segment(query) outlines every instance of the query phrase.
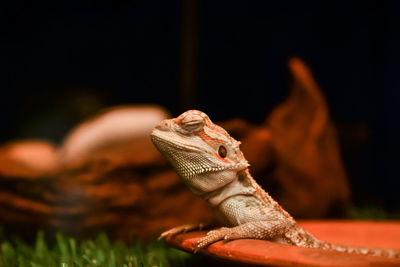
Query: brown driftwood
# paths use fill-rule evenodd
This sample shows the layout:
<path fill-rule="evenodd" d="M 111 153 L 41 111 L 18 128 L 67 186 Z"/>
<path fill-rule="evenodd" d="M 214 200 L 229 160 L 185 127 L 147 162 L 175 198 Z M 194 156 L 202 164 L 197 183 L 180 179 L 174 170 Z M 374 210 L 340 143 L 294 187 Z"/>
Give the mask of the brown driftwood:
<path fill-rule="evenodd" d="M 307 67 L 298 59 L 294 58 L 288 63 L 293 79 L 290 93 L 286 101 L 275 108 L 267 118 L 264 125 L 260 126 L 251 125 L 241 120 L 233 120 L 222 125 L 243 142 L 241 148 L 247 159 L 251 163 L 250 170 L 261 186 L 266 190 L 287 210 L 297 218 L 313 218 L 330 216 L 337 217 L 345 214 L 349 198 L 349 188 L 345 171 L 341 159 L 336 131 L 329 117 L 327 105 L 321 92 Z"/>
<path fill-rule="evenodd" d="M 60 149 L 45 141 L 25 141 L 9 143 L 0 147 L 0 224 L 8 231 L 35 233 L 38 228 L 52 231 L 59 230 L 82 237 L 106 230 L 114 237 L 127 239 L 132 231 L 142 238 L 149 238 L 166 229 L 187 222 L 214 221 L 211 211 L 201 199 L 193 195 L 180 181 L 176 174 L 154 148 L 148 137 L 152 126 L 169 114 L 157 107 L 131 107 L 123 107 L 107 111 L 79 126 L 69 134 Z M 329 119 L 326 104 L 308 69 L 297 59 L 290 61 L 290 69 L 294 78 L 294 85 L 287 101 L 277 107 L 267 119 L 264 125 L 251 125 L 241 119 L 220 123 L 238 139 L 242 141 L 242 149 L 250 163 L 253 175 L 290 213 L 302 217 L 318 217 L 327 215 L 333 207 L 343 208 L 348 199 L 348 189 L 345 173 L 341 164 L 335 132 Z"/>

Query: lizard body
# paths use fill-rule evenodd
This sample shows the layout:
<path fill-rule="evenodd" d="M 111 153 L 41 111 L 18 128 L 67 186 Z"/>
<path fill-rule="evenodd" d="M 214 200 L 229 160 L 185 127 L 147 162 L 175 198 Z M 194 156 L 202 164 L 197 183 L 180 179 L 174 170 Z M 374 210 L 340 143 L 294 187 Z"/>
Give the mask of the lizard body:
<path fill-rule="evenodd" d="M 214 124 L 204 112 L 193 110 L 189 110 L 176 118 L 162 121 L 154 129 L 151 135 L 153 143 L 172 165 L 182 180 L 192 192 L 206 200 L 210 206 L 215 209 L 220 220 L 225 227 L 210 231 L 198 241 L 195 247 L 195 251 L 221 240 L 231 240 L 245 238 L 270 240 L 298 246 L 377 256 L 400 257 L 400 251 L 388 249 L 376 249 L 352 247 L 337 245 L 321 241 L 305 230 L 266 192 L 255 182 L 248 169 L 249 165 L 239 147 L 240 143 L 234 139 L 222 128 Z M 161 237 L 172 235 L 197 228 L 194 224 L 177 227 L 163 233 Z"/>

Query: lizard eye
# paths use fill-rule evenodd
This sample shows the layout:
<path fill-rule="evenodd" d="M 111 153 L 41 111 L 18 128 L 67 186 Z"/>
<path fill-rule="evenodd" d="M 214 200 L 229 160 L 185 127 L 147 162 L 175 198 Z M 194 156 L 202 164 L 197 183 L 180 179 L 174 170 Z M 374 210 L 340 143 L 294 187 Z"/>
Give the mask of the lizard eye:
<path fill-rule="evenodd" d="M 193 132 L 201 128 L 202 124 L 203 123 L 188 123 L 184 125 L 183 124 L 183 128 L 188 131 L 191 132 Z"/>
<path fill-rule="evenodd" d="M 204 119 L 200 116 L 195 114 L 191 114 L 184 117 L 181 121 L 181 125 L 186 131 L 191 132 L 197 131 L 201 129 L 203 127 L 204 123 Z"/>
<path fill-rule="evenodd" d="M 218 150 L 218 153 L 221 158 L 225 158 L 227 155 L 227 149 L 223 146 L 221 145 Z"/>

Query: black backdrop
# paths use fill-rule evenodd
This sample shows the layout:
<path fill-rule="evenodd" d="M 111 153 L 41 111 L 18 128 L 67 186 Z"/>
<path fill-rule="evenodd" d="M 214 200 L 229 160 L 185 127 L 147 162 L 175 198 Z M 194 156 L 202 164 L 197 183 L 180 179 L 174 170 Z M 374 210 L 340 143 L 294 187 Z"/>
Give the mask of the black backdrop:
<path fill-rule="evenodd" d="M 355 201 L 361 203 L 372 200 L 389 208 L 398 207 L 400 203 L 399 144 L 400 129 L 399 124 L 400 86 L 399 75 L 400 51 L 400 1 L 199 1 L 198 14 L 198 84 L 194 108 L 205 110 L 215 121 L 239 116 L 257 123 L 262 121 L 270 110 L 285 98 L 288 88 L 287 59 L 294 55 L 304 59 L 311 67 L 328 101 L 332 117 L 339 129 L 344 159 L 350 178 Z M 71 127 L 100 108 L 118 104 L 153 103 L 163 105 L 175 115 L 182 111 L 178 89 L 181 16 L 184 11 L 180 1 L 98 1 L 94 4 L 84 1 L 39 1 L 3 0 L 0 5 L 0 100 L 0 143 L 16 138 L 41 137 L 58 142 Z"/>

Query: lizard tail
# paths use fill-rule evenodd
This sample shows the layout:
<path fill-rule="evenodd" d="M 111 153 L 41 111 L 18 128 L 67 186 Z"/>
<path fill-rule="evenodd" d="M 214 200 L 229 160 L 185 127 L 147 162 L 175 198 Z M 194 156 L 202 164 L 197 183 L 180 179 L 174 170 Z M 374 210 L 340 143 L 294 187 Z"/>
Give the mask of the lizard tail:
<path fill-rule="evenodd" d="M 294 227 L 287 232 L 286 231 L 285 237 L 293 244 L 299 246 L 314 248 L 318 248 L 326 250 L 342 252 L 347 253 L 351 253 L 363 255 L 369 255 L 386 257 L 391 258 L 400 258 L 400 250 L 393 249 L 373 248 L 367 248 L 351 246 L 339 245 L 322 241 L 318 239 L 311 234 L 306 231 L 302 228 L 297 225 Z"/>
<path fill-rule="evenodd" d="M 346 246 L 326 243 L 321 246 L 323 247 L 321 248 L 331 250 L 342 252 L 352 253 L 364 255 L 380 256 L 384 257 L 393 258 L 400 258 L 400 250 L 393 249 L 373 248 L 367 248 L 348 246 Z"/>

